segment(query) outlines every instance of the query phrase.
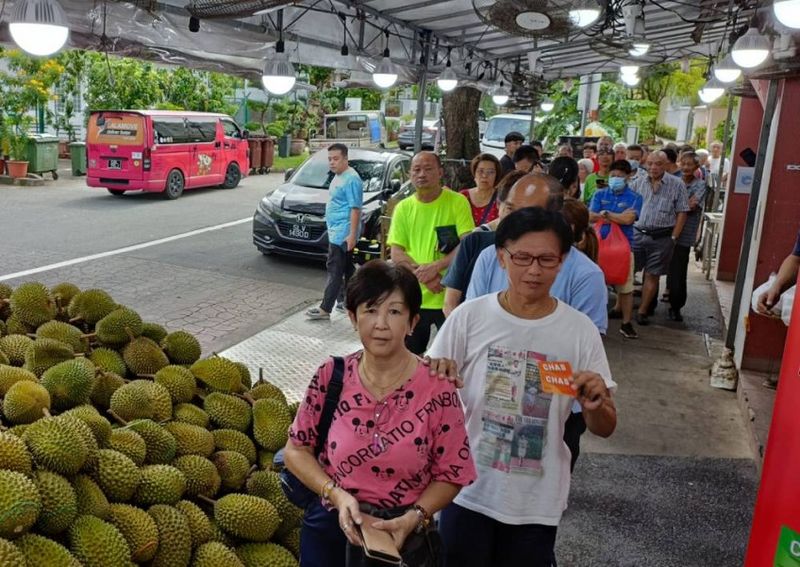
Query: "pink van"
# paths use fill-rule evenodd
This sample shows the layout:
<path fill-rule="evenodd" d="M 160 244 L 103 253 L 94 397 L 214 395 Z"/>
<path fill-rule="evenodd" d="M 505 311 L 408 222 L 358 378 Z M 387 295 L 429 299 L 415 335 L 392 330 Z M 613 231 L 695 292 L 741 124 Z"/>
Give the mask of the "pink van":
<path fill-rule="evenodd" d="M 118 197 L 127 191 L 140 190 L 163 193 L 166 199 L 176 199 L 187 189 L 212 186 L 234 189 L 249 170 L 249 151 L 246 133 L 228 115 L 196 112 L 145 110 L 126 110 L 122 111 L 95 111 L 90 114 L 87 135 L 87 184 L 92 187 L 102 187 Z"/>

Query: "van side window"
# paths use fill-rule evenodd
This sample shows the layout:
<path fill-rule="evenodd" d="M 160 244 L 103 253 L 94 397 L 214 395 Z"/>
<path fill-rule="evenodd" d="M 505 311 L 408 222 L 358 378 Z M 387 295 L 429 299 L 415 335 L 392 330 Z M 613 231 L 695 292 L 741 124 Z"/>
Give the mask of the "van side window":
<path fill-rule="evenodd" d="M 187 129 L 185 122 L 182 120 L 153 119 L 155 143 L 160 144 L 169 144 L 188 143 L 194 140 Z"/>
<path fill-rule="evenodd" d="M 222 123 L 223 127 L 225 136 L 240 139 L 243 137 L 241 131 L 237 125 L 231 121 L 222 119 Z"/>
<path fill-rule="evenodd" d="M 189 120 L 186 125 L 193 142 L 213 142 L 216 138 L 216 121 L 212 119 L 212 120 Z"/>

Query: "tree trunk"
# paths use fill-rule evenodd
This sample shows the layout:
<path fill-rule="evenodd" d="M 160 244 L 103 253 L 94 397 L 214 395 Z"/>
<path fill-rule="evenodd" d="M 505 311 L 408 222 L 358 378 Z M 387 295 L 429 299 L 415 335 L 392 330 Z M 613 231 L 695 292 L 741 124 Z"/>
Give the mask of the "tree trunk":
<path fill-rule="evenodd" d="M 481 92 L 471 87 L 458 87 L 452 92 L 443 96 L 443 112 L 446 140 L 446 158 L 451 159 L 462 159 L 469 160 L 479 153 L 479 140 L 478 113 L 481 96 Z"/>

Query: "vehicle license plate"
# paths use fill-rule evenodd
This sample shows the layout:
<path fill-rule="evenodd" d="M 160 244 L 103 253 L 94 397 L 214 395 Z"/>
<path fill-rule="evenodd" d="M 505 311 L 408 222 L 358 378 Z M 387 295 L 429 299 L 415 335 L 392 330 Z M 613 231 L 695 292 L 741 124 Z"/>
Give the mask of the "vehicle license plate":
<path fill-rule="evenodd" d="M 289 232 L 289 236 L 300 239 L 310 239 L 310 234 L 306 227 L 302 225 L 295 224 Z"/>
<path fill-rule="evenodd" d="M 111 169 L 121 169 L 122 161 L 121 159 L 109 159 L 108 162 L 108 168 Z"/>

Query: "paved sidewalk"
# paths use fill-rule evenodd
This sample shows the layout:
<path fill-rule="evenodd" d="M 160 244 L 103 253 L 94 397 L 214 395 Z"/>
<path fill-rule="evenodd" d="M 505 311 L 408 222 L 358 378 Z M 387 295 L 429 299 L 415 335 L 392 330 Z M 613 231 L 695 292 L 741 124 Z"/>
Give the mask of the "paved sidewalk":
<path fill-rule="evenodd" d="M 613 320 L 605 343 L 613 375 L 620 386 L 616 398 L 619 420 L 617 431 L 610 439 L 599 439 L 587 433 L 582 440 L 582 453 L 574 473 L 569 505 L 559 529 L 557 552 L 559 567 L 733 567 L 741 565 L 746 546 L 757 485 L 757 476 L 745 425 L 734 393 L 712 389 L 707 375 L 720 347 L 721 330 L 719 310 L 709 284 L 698 271 L 692 269 L 685 325 L 666 321 L 663 303 L 649 327 L 639 327 L 640 340 L 624 340 L 618 333 L 619 322 Z M 263 366 L 266 377 L 283 388 L 291 399 L 300 399 L 315 369 L 328 355 L 349 353 L 361 347 L 347 317 L 335 313 L 331 321 L 307 321 L 300 311 L 284 321 L 227 350 L 224 354 L 247 363 L 254 373 Z"/>

